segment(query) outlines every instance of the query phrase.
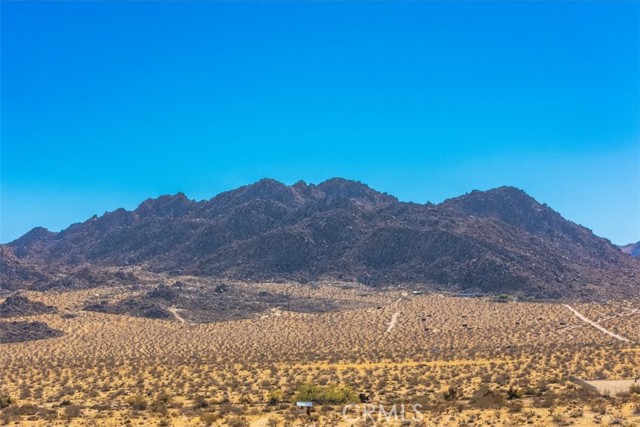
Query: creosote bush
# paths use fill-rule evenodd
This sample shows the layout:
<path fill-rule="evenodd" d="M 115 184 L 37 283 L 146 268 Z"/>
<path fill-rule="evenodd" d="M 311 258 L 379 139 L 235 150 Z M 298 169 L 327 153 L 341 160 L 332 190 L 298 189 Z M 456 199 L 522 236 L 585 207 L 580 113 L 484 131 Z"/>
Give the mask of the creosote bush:
<path fill-rule="evenodd" d="M 143 410 L 147 409 L 148 404 L 146 399 L 142 396 L 138 395 L 134 395 L 126 399 L 126 403 L 134 409 L 137 410 Z"/>
<path fill-rule="evenodd" d="M 2 394 L 0 394 L 0 410 L 5 408 L 12 404 L 13 402 L 12 398 L 8 395 Z"/>
<path fill-rule="evenodd" d="M 275 405 L 281 402 L 283 398 L 283 392 L 280 390 L 271 390 L 268 394 L 267 399 L 268 397 L 268 404 L 271 405 Z"/>
<path fill-rule="evenodd" d="M 348 387 L 332 386 L 319 386 L 306 383 L 299 386 L 294 396 L 294 401 L 309 401 L 321 404 L 342 404 L 354 402 L 358 402 L 359 398 L 357 393 Z"/>

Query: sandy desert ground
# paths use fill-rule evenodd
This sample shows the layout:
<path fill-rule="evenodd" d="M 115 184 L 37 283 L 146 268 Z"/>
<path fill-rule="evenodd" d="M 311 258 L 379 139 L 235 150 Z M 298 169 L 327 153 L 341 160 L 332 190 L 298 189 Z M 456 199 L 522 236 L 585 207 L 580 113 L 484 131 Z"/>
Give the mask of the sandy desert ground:
<path fill-rule="evenodd" d="M 569 380 L 570 375 L 585 379 L 632 379 L 640 375 L 640 299 L 597 303 L 565 303 L 612 334 L 593 327 L 559 302 L 499 302 L 492 298 L 465 298 L 429 293 L 414 295 L 411 290 L 376 291 L 362 287 L 328 283 L 313 287 L 288 284 L 265 283 L 235 285 L 274 290 L 307 298 L 340 301 L 350 308 L 325 312 L 290 312 L 284 307 L 274 308 L 248 319 L 201 324 L 188 321 L 189 313 L 172 306 L 175 319 L 160 320 L 82 310 L 88 301 L 111 295 L 123 298 L 139 290 L 106 288 L 56 293 L 21 292 L 31 300 L 55 306 L 59 312 L 9 320 L 42 321 L 65 334 L 58 338 L 0 345 L 0 424 L 27 426 L 323 426 L 374 425 L 371 420 L 362 420 L 363 399 L 371 412 L 376 404 L 375 425 L 474 426 L 565 426 L 640 425 L 640 390 L 615 396 L 591 395 Z M 297 412 L 294 403 L 306 385 L 325 396 L 325 404 L 317 404 L 310 416 Z M 388 412 L 394 405 L 406 407 L 406 420 L 378 418 L 380 405 Z M 355 400 L 355 404 L 343 415 L 344 403 Z"/>

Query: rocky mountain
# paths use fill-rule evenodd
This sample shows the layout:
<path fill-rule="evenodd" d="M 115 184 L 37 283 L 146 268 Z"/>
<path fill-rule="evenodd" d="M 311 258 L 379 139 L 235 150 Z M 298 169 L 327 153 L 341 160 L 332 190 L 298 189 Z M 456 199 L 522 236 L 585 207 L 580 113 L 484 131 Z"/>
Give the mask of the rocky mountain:
<path fill-rule="evenodd" d="M 372 286 L 423 284 L 442 290 L 521 294 L 534 297 L 614 297 L 640 294 L 640 260 L 627 256 L 608 241 L 594 235 L 590 230 L 566 220 L 558 213 L 515 188 L 503 187 L 487 191 L 475 191 L 436 205 L 399 202 L 395 197 L 378 192 L 359 182 L 335 178 L 316 185 L 299 182 L 290 186 L 268 179 L 224 193 L 205 201 L 194 201 L 181 194 L 146 200 L 133 211 L 119 209 L 71 226 L 58 233 L 35 229 L 2 248 L 0 263 L 10 265 L 11 273 L 0 276 L 2 287 L 48 286 L 47 276 L 55 269 L 125 266 L 138 266 L 149 271 L 248 280 L 290 280 L 304 283 L 322 279 L 356 281 Z"/>
<path fill-rule="evenodd" d="M 12 247 L 5 245 L 0 245 L 0 290 L 11 291 L 21 288 L 26 283 L 33 284 L 44 284 L 51 280 L 51 276 L 44 271 L 47 269 L 34 265 L 28 258 L 27 253 L 24 258 L 20 258 L 15 255 Z M 28 232 L 23 238 L 29 236 Z"/>
<path fill-rule="evenodd" d="M 636 242 L 638 243 L 633 243 L 619 247 L 625 253 L 634 257 L 640 257 L 640 242 Z"/>

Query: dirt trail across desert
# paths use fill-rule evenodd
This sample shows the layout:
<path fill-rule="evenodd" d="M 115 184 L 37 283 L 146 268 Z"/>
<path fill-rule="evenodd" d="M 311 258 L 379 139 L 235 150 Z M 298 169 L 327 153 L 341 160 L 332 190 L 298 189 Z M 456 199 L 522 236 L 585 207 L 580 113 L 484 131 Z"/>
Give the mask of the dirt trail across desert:
<path fill-rule="evenodd" d="M 394 312 L 386 330 L 385 333 L 389 333 L 395 326 L 397 322 L 398 316 L 399 316 L 401 312 L 399 311 L 395 311 L 397 312 Z M 403 299 L 403 297 L 400 297 L 393 303 L 390 305 L 398 305 Z M 403 294 L 404 297 L 407 294 Z"/>
<path fill-rule="evenodd" d="M 397 320 L 397 319 L 400 314 L 400 312 L 398 311 L 394 313 L 393 314 L 391 320 L 386 331 L 386 333 L 388 333 L 395 327 Z"/>
<path fill-rule="evenodd" d="M 179 309 L 178 309 L 175 307 L 171 307 L 167 309 L 167 310 L 172 313 L 175 318 L 180 322 L 184 324 L 190 324 L 188 325 L 192 324 L 188 322 L 179 314 Z"/>
<path fill-rule="evenodd" d="M 604 333 L 614 338 L 623 342 L 632 342 L 628 338 L 614 333 L 608 330 L 597 323 L 589 319 L 576 310 L 572 307 L 567 304 L 562 304 L 571 311 L 580 319 L 586 323 L 590 325 Z"/>

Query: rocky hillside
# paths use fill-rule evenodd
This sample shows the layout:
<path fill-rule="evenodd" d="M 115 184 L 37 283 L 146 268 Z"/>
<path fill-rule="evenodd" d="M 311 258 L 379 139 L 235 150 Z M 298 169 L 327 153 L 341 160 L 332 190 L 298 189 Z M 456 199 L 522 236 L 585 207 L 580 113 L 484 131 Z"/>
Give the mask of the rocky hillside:
<path fill-rule="evenodd" d="M 51 280 L 51 276 L 45 272 L 46 269 L 35 265 L 28 260 L 28 255 L 22 258 L 17 257 L 14 252 L 12 247 L 4 245 L 0 245 L 0 291 L 12 291 L 24 287 L 24 283 L 33 284 L 44 284 Z"/>
<path fill-rule="evenodd" d="M 623 252 L 634 257 L 640 257 L 640 242 L 630 244 L 620 247 L 620 248 Z"/>
<path fill-rule="evenodd" d="M 63 335 L 62 331 L 50 328 L 45 322 L 31 322 L 17 321 L 15 322 L 0 322 L 0 344 L 9 343 L 14 343 L 59 337 Z"/>
<path fill-rule="evenodd" d="M 57 309 L 56 308 L 37 301 L 32 301 L 25 297 L 17 295 L 6 298 L 0 305 L 0 318 L 12 317 L 29 316 L 48 313 L 56 313 Z"/>
<path fill-rule="evenodd" d="M 627 256 L 608 241 L 594 235 L 590 230 L 566 220 L 561 215 L 515 188 L 504 187 L 488 191 L 476 191 L 438 205 L 406 203 L 354 181 L 332 179 L 317 185 L 300 182 L 290 186 L 266 178 L 254 184 L 223 193 L 208 201 L 192 201 L 182 194 L 147 200 L 132 212 L 122 209 L 96 216 L 54 234 L 38 227 L 2 249 L 0 262 L 11 265 L 11 274 L 0 277 L 5 288 L 25 286 L 49 286 L 45 270 L 32 267 L 46 265 L 47 269 L 95 266 L 139 266 L 150 271 L 249 280 L 291 280 L 303 283 L 320 279 L 356 281 L 372 286 L 423 283 L 438 289 L 520 294 L 535 297 L 613 297 L 638 294 L 640 287 L 640 260 Z"/>

